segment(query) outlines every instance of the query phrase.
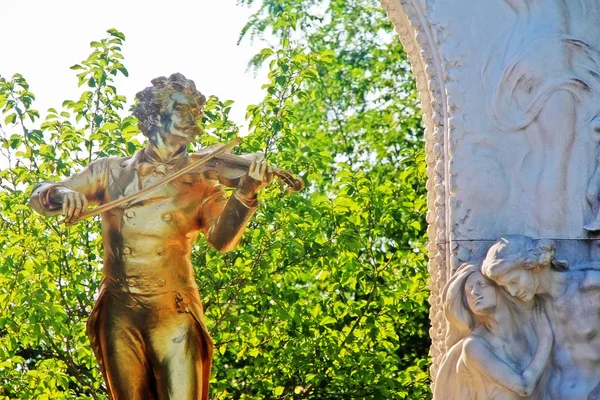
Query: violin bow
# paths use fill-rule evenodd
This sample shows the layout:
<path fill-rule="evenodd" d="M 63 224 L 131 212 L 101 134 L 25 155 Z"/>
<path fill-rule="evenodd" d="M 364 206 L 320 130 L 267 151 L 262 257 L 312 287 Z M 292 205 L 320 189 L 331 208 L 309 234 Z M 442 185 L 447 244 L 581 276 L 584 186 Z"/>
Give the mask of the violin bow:
<path fill-rule="evenodd" d="M 87 211 L 83 213 L 76 218 L 69 222 L 62 220 L 61 222 L 68 226 L 72 225 L 80 221 L 96 215 L 100 213 L 108 211 L 123 204 L 135 199 L 169 183 L 187 173 L 193 171 L 213 158 L 230 150 L 242 142 L 241 138 L 237 138 L 232 141 L 224 145 L 193 163 L 185 167 L 173 174 L 168 176 L 160 182 L 127 196 L 112 201 Z"/>

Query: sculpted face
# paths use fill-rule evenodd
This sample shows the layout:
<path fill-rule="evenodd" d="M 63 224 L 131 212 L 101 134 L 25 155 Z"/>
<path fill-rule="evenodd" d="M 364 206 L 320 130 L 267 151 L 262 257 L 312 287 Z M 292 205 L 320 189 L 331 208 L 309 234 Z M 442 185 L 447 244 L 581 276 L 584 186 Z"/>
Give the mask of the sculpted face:
<path fill-rule="evenodd" d="M 465 284 L 464 290 L 468 305 L 472 312 L 477 315 L 487 315 L 491 313 L 496 309 L 497 301 L 497 295 L 496 288 L 493 283 L 479 272 L 475 272 L 470 275 Z"/>
<path fill-rule="evenodd" d="M 171 95 L 171 99 L 167 107 L 167 113 L 162 119 L 162 129 L 160 133 L 166 141 L 184 141 L 187 143 L 194 141 L 195 137 L 201 133 L 200 129 L 197 125 L 197 121 L 202 117 L 202 110 L 194 96 L 180 92 L 176 92 Z"/>
<path fill-rule="evenodd" d="M 520 299 L 526 302 L 531 302 L 537 290 L 538 282 L 536 277 L 532 271 L 522 268 L 515 268 L 499 276 L 496 280 L 497 284 L 504 287 L 512 296 Z"/>

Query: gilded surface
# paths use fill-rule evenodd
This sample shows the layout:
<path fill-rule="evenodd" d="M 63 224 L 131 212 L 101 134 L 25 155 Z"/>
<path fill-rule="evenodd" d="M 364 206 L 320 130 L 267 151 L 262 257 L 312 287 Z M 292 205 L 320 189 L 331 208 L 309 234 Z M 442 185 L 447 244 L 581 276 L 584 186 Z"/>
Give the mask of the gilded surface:
<path fill-rule="evenodd" d="M 102 213 L 102 231 L 104 246 L 104 277 L 97 303 L 88 321 L 88 332 L 111 399 L 121 400 L 150 399 L 207 399 L 213 346 L 204 322 L 203 311 L 190 260 L 192 247 L 201 232 L 212 246 L 223 253 L 236 247 L 258 203 L 255 193 L 271 181 L 270 167 L 263 163 L 255 162 L 228 199 L 222 184 L 213 180 L 200 180 L 197 174 L 187 174 L 141 197 Z M 196 123 L 205 99 L 195 88 L 194 83 L 175 73 L 170 77 L 153 79 L 153 86 L 139 93 L 140 104 L 135 112 L 140 120 L 140 127 L 149 140 L 146 148 L 127 158 L 104 158 L 91 163 L 82 171 L 61 182 L 43 182 L 35 187 L 30 200 L 32 207 L 44 215 L 64 214 L 67 220 L 73 220 L 86 209 L 88 204 L 104 204 L 129 195 L 157 183 L 173 172 L 194 161 L 187 153 L 185 146 L 200 133 Z"/>

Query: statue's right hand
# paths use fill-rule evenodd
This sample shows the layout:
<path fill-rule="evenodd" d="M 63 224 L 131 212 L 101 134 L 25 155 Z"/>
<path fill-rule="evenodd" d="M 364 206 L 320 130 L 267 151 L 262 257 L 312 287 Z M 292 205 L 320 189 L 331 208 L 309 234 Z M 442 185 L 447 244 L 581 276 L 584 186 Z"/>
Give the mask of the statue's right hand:
<path fill-rule="evenodd" d="M 56 189 L 53 197 L 60 204 L 62 204 L 62 214 L 65 218 L 65 222 L 69 223 L 72 220 L 77 217 L 88 208 L 88 202 L 85 196 L 80 193 L 64 187 L 60 187 Z"/>

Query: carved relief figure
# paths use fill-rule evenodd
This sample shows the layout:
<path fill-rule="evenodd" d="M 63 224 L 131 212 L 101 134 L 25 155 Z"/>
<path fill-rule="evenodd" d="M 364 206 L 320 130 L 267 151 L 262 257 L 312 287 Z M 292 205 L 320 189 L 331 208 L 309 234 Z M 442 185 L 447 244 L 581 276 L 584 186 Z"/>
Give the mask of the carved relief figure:
<path fill-rule="evenodd" d="M 552 332 L 546 315 L 541 307 L 533 307 L 531 319 L 528 310 L 519 309 L 519 305 L 509 299 L 507 293 L 493 282 L 481 274 L 479 266 L 466 264 L 461 267 L 450 280 L 443 291 L 444 310 L 448 323 L 448 332 L 447 345 L 450 349 L 443 359 L 435 384 L 436 391 L 435 398 L 439 400 L 461 400 L 465 399 L 484 400 L 492 399 L 501 400 L 532 398 L 548 362 L 553 341 Z"/>
<path fill-rule="evenodd" d="M 499 129 L 506 132 L 516 132 L 527 137 L 526 149 L 513 164 L 519 168 L 510 175 L 517 176 L 524 190 L 512 190 L 513 196 L 521 196 L 525 193 L 529 208 L 535 217 L 536 225 L 544 228 L 544 232 L 564 232 L 572 225 L 590 230 L 600 230 L 600 169 L 596 168 L 600 154 L 598 147 L 600 143 L 600 123 L 598 102 L 600 91 L 600 53 L 587 42 L 579 38 L 563 34 L 556 34 L 522 42 L 504 65 L 492 94 L 491 112 L 492 118 Z M 495 58 L 491 58 L 488 64 L 496 62 Z"/>
<path fill-rule="evenodd" d="M 513 184 L 506 189 L 510 198 L 506 203 L 506 210 L 528 207 L 528 216 L 523 226 L 512 226 L 518 230 L 541 236 L 567 235 L 573 237 L 584 237 L 587 231 L 600 230 L 600 151 L 600 58 L 597 22 L 600 15 L 600 4 L 593 0 L 585 0 L 568 2 L 560 0 L 504 0 L 515 16 L 490 47 L 494 51 L 484 60 L 481 76 L 484 89 L 490 96 L 489 114 L 496 128 L 511 135 L 500 135 L 500 146 L 511 146 L 514 150 L 509 157 L 500 157 L 505 173 L 513 178 Z"/>
<path fill-rule="evenodd" d="M 554 243 L 548 240 L 541 240 L 537 244 L 529 237 L 517 235 L 503 237 L 491 247 L 483 264 L 482 273 L 505 288 L 510 293 L 527 303 L 537 302 L 543 305 L 549 317 L 555 340 L 549 370 L 549 375 L 543 399 L 560 399 L 581 400 L 598 398 L 600 377 L 600 271 L 594 269 L 598 265 L 592 265 L 576 270 L 567 270 L 567 262 L 556 260 Z"/>
<path fill-rule="evenodd" d="M 254 162 L 229 198 L 220 182 L 201 178 L 198 173 L 186 174 L 141 197 L 102 213 L 102 232 L 104 247 L 104 276 L 96 305 L 88 321 L 88 333 L 112 400 L 172 399 L 177 400 L 208 399 L 208 392 L 213 346 L 204 322 L 202 306 L 190 259 L 192 247 L 201 232 L 213 247 L 223 252 L 235 249 L 258 204 L 256 193 L 271 181 L 271 168 L 265 163 Z M 138 118 L 141 131 L 148 139 L 148 146 L 131 157 L 114 157 L 99 159 L 62 182 L 43 182 L 35 187 L 30 199 L 31 205 L 42 215 L 63 214 L 68 222 L 78 217 L 89 204 L 105 204 L 152 186 L 192 162 L 195 156 L 189 156 L 185 147 L 201 133 L 196 121 L 201 117 L 205 99 L 192 82 L 179 73 L 168 78 L 162 77 L 152 80 L 152 86 L 137 94 L 139 103 L 134 113 Z"/>

